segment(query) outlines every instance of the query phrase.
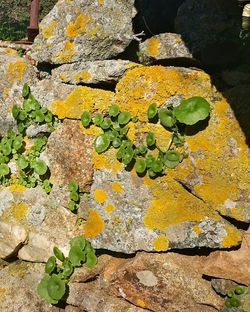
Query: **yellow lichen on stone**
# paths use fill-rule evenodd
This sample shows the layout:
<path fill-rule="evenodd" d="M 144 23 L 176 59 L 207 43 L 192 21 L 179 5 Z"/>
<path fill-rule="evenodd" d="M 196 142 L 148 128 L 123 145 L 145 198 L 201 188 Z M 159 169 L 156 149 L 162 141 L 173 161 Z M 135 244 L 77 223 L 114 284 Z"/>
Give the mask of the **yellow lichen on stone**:
<path fill-rule="evenodd" d="M 11 204 L 9 208 L 5 210 L 2 216 L 3 219 L 6 220 L 13 218 L 17 221 L 21 221 L 25 219 L 27 214 L 28 209 L 28 205 L 26 203 L 22 202 L 15 202 Z"/>
<path fill-rule="evenodd" d="M 108 204 L 105 208 L 105 212 L 110 214 L 111 213 L 115 210 L 115 209 L 114 205 L 110 204 Z"/>
<path fill-rule="evenodd" d="M 15 49 L 9 48 L 3 48 L 3 51 L 8 54 L 13 55 L 18 55 L 17 51 Z"/>
<path fill-rule="evenodd" d="M 43 25 L 40 26 L 41 34 L 44 39 L 48 39 L 53 36 L 54 32 L 56 28 L 57 22 L 57 20 L 53 19 L 53 20 L 48 23 L 49 24 Z"/>
<path fill-rule="evenodd" d="M 104 222 L 98 212 L 97 213 L 94 209 L 90 208 L 89 211 L 89 215 L 87 220 L 84 225 L 83 233 L 86 238 L 91 238 L 95 237 L 101 233 L 104 230 L 105 226 Z"/>
<path fill-rule="evenodd" d="M 243 312 L 250 312 L 250 294 L 248 294 L 244 296 L 244 301 L 242 306 Z"/>
<path fill-rule="evenodd" d="M 202 231 L 198 225 L 194 225 L 196 226 L 193 226 L 192 230 L 198 235 L 199 235 L 203 232 Z"/>
<path fill-rule="evenodd" d="M 8 97 L 9 93 L 10 90 L 8 90 L 10 89 L 5 87 L 3 91 L 3 97 L 4 99 Z"/>
<path fill-rule="evenodd" d="M 9 185 L 8 190 L 10 192 L 24 192 L 26 190 L 25 186 L 18 184 L 14 184 L 10 186 Z"/>
<path fill-rule="evenodd" d="M 169 242 L 168 238 L 164 235 L 160 234 L 162 235 L 160 235 L 154 239 L 153 244 L 154 250 L 159 252 L 160 251 L 165 251 L 167 250 L 169 246 Z"/>
<path fill-rule="evenodd" d="M 104 2 L 104 0 L 98 0 L 98 4 L 99 6 L 103 6 Z"/>
<path fill-rule="evenodd" d="M 78 35 L 82 34 L 85 30 L 87 26 L 91 19 L 91 17 L 82 13 L 76 18 L 76 20 L 72 22 L 73 21 L 71 21 L 66 28 L 65 32 L 66 36 L 70 37 L 72 38 L 77 36 Z"/>
<path fill-rule="evenodd" d="M 94 197 L 97 202 L 102 204 L 103 203 L 106 201 L 107 197 L 107 196 L 106 192 L 100 189 L 96 189 L 94 193 Z"/>
<path fill-rule="evenodd" d="M 75 47 L 74 42 L 70 42 L 69 40 L 66 40 L 64 44 L 64 46 L 62 50 L 58 51 L 54 57 L 52 59 L 53 61 L 58 62 L 66 63 L 70 62 L 72 58 L 74 55 L 75 51 Z"/>
<path fill-rule="evenodd" d="M 156 37 L 153 37 L 147 40 L 146 52 L 150 55 L 150 56 L 155 57 L 158 55 L 159 51 L 160 43 L 160 39 Z"/>
<path fill-rule="evenodd" d="M 146 305 L 144 301 L 140 299 L 137 299 L 136 301 L 136 305 L 138 305 L 140 307 L 144 308 Z"/>
<path fill-rule="evenodd" d="M 65 74 L 60 74 L 59 77 L 61 80 L 61 81 L 66 82 L 67 80 L 67 78 Z"/>
<path fill-rule="evenodd" d="M 111 188 L 112 186 L 112 190 L 118 193 L 121 193 L 123 189 L 120 183 L 115 181 L 114 183 L 113 181 Z"/>
<path fill-rule="evenodd" d="M 22 76 L 23 78 L 23 73 L 27 66 L 23 60 L 19 60 L 19 61 L 12 62 L 8 64 L 6 75 L 6 79 L 9 84 L 12 84 L 13 82 L 21 80 Z"/>
<path fill-rule="evenodd" d="M 108 109 L 113 100 L 114 93 L 113 92 L 100 89 L 96 89 L 84 86 L 80 86 L 75 88 L 71 93 L 67 95 L 66 99 L 64 101 L 60 100 L 55 100 L 50 106 L 50 110 L 61 119 L 66 118 L 78 118 L 80 119 L 83 112 L 86 111 L 94 112 L 97 111 L 101 113 Z"/>
<path fill-rule="evenodd" d="M 100 169 L 105 168 L 110 170 L 115 173 L 119 172 L 122 168 L 122 163 L 117 160 L 116 157 L 116 150 L 112 148 L 111 148 L 104 153 L 100 154 L 98 154 L 94 149 L 93 152 L 93 157 L 92 159 L 94 168 L 96 169 Z"/>
<path fill-rule="evenodd" d="M 78 82 L 82 81 L 86 81 L 86 82 L 90 80 L 91 79 L 91 75 L 88 71 L 84 70 L 86 71 L 80 71 L 75 73 L 73 79 L 73 81 Z"/>
<path fill-rule="evenodd" d="M 3 300 L 5 295 L 7 294 L 8 290 L 5 288 L 0 287 L 0 302 Z"/>
<path fill-rule="evenodd" d="M 240 207 L 236 207 L 234 208 L 230 208 L 230 216 L 237 220 L 242 221 L 244 221 L 244 210 Z"/>
<path fill-rule="evenodd" d="M 227 234 L 224 238 L 221 244 L 223 248 L 229 248 L 236 245 L 240 243 L 242 239 L 242 236 L 239 230 L 235 227 L 229 224 L 225 224 L 225 229 L 227 233 Z"/>

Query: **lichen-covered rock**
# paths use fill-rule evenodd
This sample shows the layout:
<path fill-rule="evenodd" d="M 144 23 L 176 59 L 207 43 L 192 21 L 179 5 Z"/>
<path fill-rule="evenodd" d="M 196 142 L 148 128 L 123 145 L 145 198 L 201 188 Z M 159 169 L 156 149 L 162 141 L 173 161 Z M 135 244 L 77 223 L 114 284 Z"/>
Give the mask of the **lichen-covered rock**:
<path fill-rule="evenodd" d="M 108 84 L 117 82 L 129 69 L 140 66 L 140 64 L 135 63 L 125 60 L 104 60 L 102 61 L 97 61 L 79 62 L 71 64 L 66 64 L 56 68 L 52 72 L 52 78 L 61 82 L 73 84 L 91 84 L 106 83 Z"/>
<path fill-rule="evenodd" d="M 135 0 L 121 0 L 117 1 L 111 0 L 98 0 L 92 1 L 75 0 L 71 1 L 63 0 L 59 0 L 51 12 L 43 19 L 40 25 L 40 33 L 36 38 L 32 48 L 31 56 L 36 60 L 40 62 L 46 62 L 58 64 L 69 63 L 81 60 L 101 60 L 110 58 L 124 51 L 131 41 L 133 37 L 132 26 L 132 19 L 136 12 L 133 6 Z"/>
<path fill-rule="evenodd" d="M 162 34 L 156 35 L 152 37 L 141 43 L 140 42 L 139 49 L 140 54 L 139 58 L 141 62 L 149 64 L 155 61 L 163 60 L 184 59 L 194 59 L 191 53 L 185 44 L 180 35 L 172 33 L 164 33 Z"/>
<path fill-rule="evenodd" d="M 32 189 L 27 189 L 20 185 L 13 185 L 7 188 L 3 188 L 0 192 L 1 201 L 0 210 L 0 220 L 2 225 L 0 228 L 0 237 L 2 237 L 0 243 L 1 257 L 4 258 L 14 253 L 21 259 L 29 261 L 45 262 L 51 254 L 55 245 L 59 246 L 64 250 L 68 250 L 68 242 L 71 237 L 79 233 L 76 223 L 76 217 L 72 213 L 61 207 L 49 196 L 42 190 L 38 188 Z M 13 230 L 12 234 L 6 235 L 6 229 L 9 225 Z M 17 229 L 19 234 L 18 238 L 14 235 L 17 235 Z M 6 242 L 7 238 L 10 241 Z"/>

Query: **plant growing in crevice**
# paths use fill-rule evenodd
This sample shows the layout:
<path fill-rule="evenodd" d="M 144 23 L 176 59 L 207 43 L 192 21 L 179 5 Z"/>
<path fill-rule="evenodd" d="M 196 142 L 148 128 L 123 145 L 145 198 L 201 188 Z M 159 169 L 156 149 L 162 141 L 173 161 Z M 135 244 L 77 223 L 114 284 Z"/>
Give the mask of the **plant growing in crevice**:
<path fill-rule="evenodd" d="M 184 147 L 185 139 L 185 128 L 195 125 L 200 121 L 208 118 L 210 113 L 210 104 L 203 98 L 198 96 L 183 100 L 176 108 L 171 105 L 158 109 L 157 104 L 153 103 L 148 107 L 147 112 L 148 121 L 154 123 L 159 122 L 163 127 L 172 132 L 171 142 L 167 142 L 164 149 L 158 146 L 155 134 L 152 131 L 147 133 L 145 140 L 142 144 L 138 145 L 127 137 L 130 122 L 138 123 L 138 116 L 132 117 L 128 111 L 121 111 L 119 106 L 115 104 L 111 106 L 106 114 L 102 115 L 99 113 L 94 116 L 89 112 L 84 112 L 81 117 L 81 122 L 84 127 L 88 127 L 92 124 L 103 129 L 103 133 L 97 136 L 94 142 L 95 151 L 100 154 L 106 151 L 111 147 L 118 149 L 116 155 L 117 159 L 127 166 L 131 166 L 135 163 L 135 170 L 140 176 L 147 172 L 150 177 L 154 178 L 165 173 L 166 168 L 174 169 L 187 155 L 184 150 L 179 151 L 178 148 Z M 149 152 L 157 149 L 157 155 L 151 153 Z"/>
<path fill-rule="evenodd" d="M 245 293 L 246 290 L 244 286 L 237 285 L 235 288 L 229 290 L 226 294 L 227 298 L 225 302 L 225 306 L 228 308 L 236 308 L 241 306 L 241 300 L 240 296 Z"/>
<path fill-rule="evenodd" d="M 70 210 L 73 212 L 77 212 L 78 207 L 80 200 L 80 198 L 85 194 L 81 192 L 79 192 L 79 187 L 78 183 L 74 181 L 70 181 L 68 185 L 69 197 L 68 208 Z"/>
<path fill-rule="evenodd" d="M 42 297 L 47 303 L 52 304 L 57 304 L 61 300 L 65 298 L 67 291 L 67 285 L 69 281 L 71 275 L 73 274 L 75 267 L 80 267 L 84 264 L 89 268 L 93 268 L 97 262 L 97 258 L 94 250 L 90 243 L 85 238 L 81 236 L 77 236 L 70 240 L 70 249 L 67 258 L 60 249 L 55 246 L 53 250 L 54 255 L 50 257 L 47 261 L 45 265 L 45 275 L 39 283 L 37 287 L 37 291 L 40 297 Z"/>

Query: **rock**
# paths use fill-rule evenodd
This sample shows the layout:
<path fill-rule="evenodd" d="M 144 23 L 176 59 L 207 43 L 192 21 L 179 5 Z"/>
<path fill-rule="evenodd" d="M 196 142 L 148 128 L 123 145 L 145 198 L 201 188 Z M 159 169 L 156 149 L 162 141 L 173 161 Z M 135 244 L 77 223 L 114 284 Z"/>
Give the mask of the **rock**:
<path fill-rule="evenodd" d="M 245 232 L 241 246 L 239 250 L 227 251 L 217 251 L 210 254 L 206 260 L 203 269 L 203 273 L 209 276 L 226 279 L 232 280 L 238 283 L 246 285 L 250 285 L 250 257 L 249 259 L 250 251 L 250 229 L 246 232 Z"/>
<path fill-rule="evenodd" d="M 230 280 L 222 279 L 217 279 L 213 278 L 211 281 L 211 284 L 215 291 L 219 294 L 226 296 L 227 291 L 237 286 L 237 283 L 234 282 Z"/>
<path fill-rule="evenodd" d="M 177 34 L 171 33 L 164 33 L 152 37 L 143 42 L 139 46 L 139 54 L 140 52 L 139 58 L 140 62 L 149 64 L 155 61 L 169 60 L 178 59 L 183 59 L 194 60 L 192 55 L 181 38 L 181 36 Z"/>
<path fill-rule="evenodd" d="M 47 62 L 55 64 L 59 64 L 70 63 L 82 60 L 90 61 L 95 60 L 102 60 L 111 58 L 124 51 L 133 38 L 132 25 L 132 19 L 136 12 L 133 6 L 134 0 L 125 0 L 115 1 L 111 0 L 105 1 L 91 1 L 75 0 L 71 1 L 61 0 L 55 6 L 48 15 L 44 18 L 40 24 L 40 33 L 36 38 L 31 50 L 31 57 L 40 62 Z"/>
<path fill-rule="evenodd" d="M 186 45 L 192 53 L 201 53 L 203 62 L 210 65 L 222 65 L 226 63 L 237 61 L 238 55 L 237 53 L 233 53 L 237 47 L 237 43 L 239 35 L 241 22 L 240 11 L 238 7 L 237 1 L 233 0 L 226 1 L 222 0 L 205 0 L 199 1 L 191 0 L 187 0 L 179 7 L 175 23 L 177 33 L 181 34 L 182 38 Z M 223 62 L 223 64 L 219 64 L 219 60 Z"/>
<path fill-rule="evenodd" d="M 125 60 L 105 60 L 101 61 L 93 61 L 79 62 L 72 64 L 66 64 L 56 68 L 52 72 L 52 78 L 59 81 L 66 83 L 77 84 L 94 84 L 107 83 L 109 84 L 117 82 L 129 69 L 140 66 L 140 64 L 135 63 Z"/>
<path fill-rule="evenodd" d="M 51 174 L 50 180 L 53 185 L 62 187 L 68 185 L 70 181 L 75 181 L 78 183 L 80 192 L 85 192 L 89 191 L 91 186 L 93 173 L 92 160 L 92 149 L 94 137 L 84 134 L 80 127 L 80 122 L 72 120 L 65 120 L 50 136 L 44 152 L 43 153 L 43 157 L 47 158 Z"/>
<path fill-rule="evenodd" d="M 26 189 L 20 185 L 13 185 L 0 191 L 1 203 L 0 209 L 1 213 L 0 218 L 1 223 L 0 234 L 1 239 L 0 242 L 1 257 L 5 258 L 10 255 L 15 254 L 19 258 L 27 261 L 42 262 L 46 262 L 51 255 L 55 245 L 65 251 L 69 249 L 68 242 L 72 236 L 81 234 L 76 224 L 76 216 L 67 210 L 57 205 L 55 201 L 42 190 L 38 188 L 32 189 Z"/>
<path fill-rule="evenodd" d="M 239 85 L 248 84 L 249 86 L 250 82 L 250 74 L 241 71 L 233 70 L 226 70 L 221 73 L 221 76 L 224 82 L 228 85 L 232 87 L 234 87 Z"/>

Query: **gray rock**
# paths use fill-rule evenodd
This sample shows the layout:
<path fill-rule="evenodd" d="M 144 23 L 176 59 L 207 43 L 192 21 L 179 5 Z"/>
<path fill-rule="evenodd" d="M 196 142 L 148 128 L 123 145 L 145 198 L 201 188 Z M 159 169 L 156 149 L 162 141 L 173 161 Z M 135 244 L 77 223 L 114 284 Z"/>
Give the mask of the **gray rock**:
<path fill-rule="evenodd" d="M 40 33 L 36 38 L 31 51 L 31 57 L 40 62 L 47 62 L 57 64 L 69 63 L 81 60 L 103 60 L 114 56 L 124 51 L 131 41 L 133 37 L 132 26 L 132 20 L 136 12 L 133 6 L 135 0 L 121 0 L 117 1 L 111 0 L 90 1 L 76 0 L 72 1 L 60 0 L 51 11 L 43 20 L 40 25 Z"/>

